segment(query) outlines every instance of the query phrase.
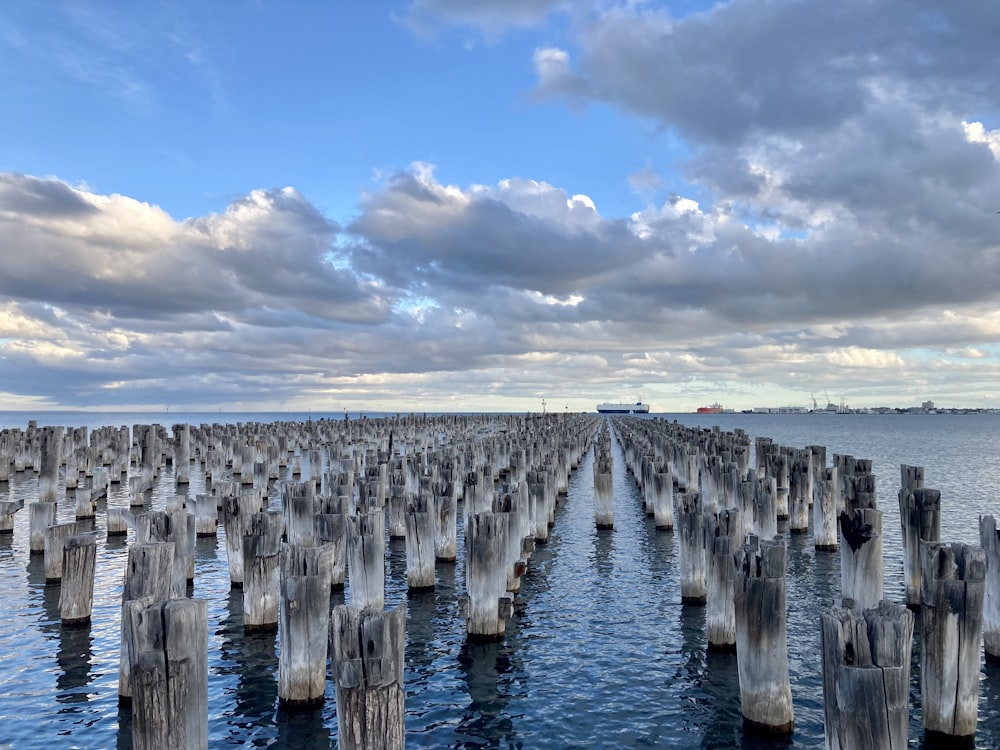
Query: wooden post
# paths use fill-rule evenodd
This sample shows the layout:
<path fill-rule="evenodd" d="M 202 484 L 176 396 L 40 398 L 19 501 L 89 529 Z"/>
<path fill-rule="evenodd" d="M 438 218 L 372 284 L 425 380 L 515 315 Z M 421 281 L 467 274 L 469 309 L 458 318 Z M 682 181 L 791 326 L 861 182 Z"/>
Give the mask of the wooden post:
<path fill-rule="evenodd" d="M 809 463 L 801 458 L 792 459 L 788 468 L 788 498 L 789 532 L 793 534 L 807 534 L 809 530 L 809 513 L 812 500 L 809 490 L 812 485 Z"/>
<path fill-rule="evenodd" d="M 737 658 L 742 712 L 745 726 L 771 734 L 788 734 L 794 730 L 794 717 L 788 670 L 786 592 L 786 551 L 784 539 L 766 540 L 752 536 L 734 555 L 736 574 L 734 598 L 736 622 Z"/>
<path fill-rule="evenodd" d="M 448 491 L 435 497 L 435 520 L 434 551 L 436 562 L 455 562 L 457 554 L 457 504 L 455 496 Z"/>
<path fill-rule="evenodd" d="M 30 554 L 44 554 L 46 533 L 48 527 L 55 524 L 57 505 L 53 502 L 34 502 L 29 504 L 29 544 Z"/>
<path fill-rule="evenodd" d="M 218 503 L 216 497 L 204 494 L 200 494 L 195 497 L 194 506 L 196 533 L 197 538 L 216 537 L 218 524 Z"/>
<path fill-rule="evenodd" d="M 708 647 L 710 651 L 727 652 L 736 652 L 736 634 L 734 593 L 735 571 L 734 553 L 742 542 L 742 522 L 739 509 L 723 509 L 715 514 L 706 514 L 705 537 L 705 550 L 707 567 L 706 584 L 706 624 Z"/>
<path fill-rule="evenodd" d="M 243 618 L 245 631 L 274 631 L 278 630 L 279 608 L 279 554 L 281 542 L 280 534 L 270 533 L 248 534 L 243 537 L 244 582 L 243 589 Z"/>
<path fill-rule="evenodd" d="M 348 517 L 347 522 L 347 547 L 350 605 L 356 609 L 367 609 L 380 610 L 384 609 L 385 574 L 385 517 L 383 511 L 378 510 Z"/>
<path fill-rule="evenodd" d="M 63 574 L 60 589 L 60 615 L 63 626 L 85 625 L 91 621 L 96 559 L 96 537 L 92 532 L 66 537 L 63 546 Z"/>
<path fill-rule="evenodd" d="M 919 606 L 921 593 L 921 571 L 920 542 L 938 542 L 940 538 L 940 491 L 926 487 L 912 488 L 902 487 L 899 492 L 899 505 L 902 534 L 903 567 L 905 591 L 905 604 L 912 607 Z M 915 470 L 920 467 L 903 467 Z"/>
<path fill-rule="evenodd" d="M 837 481 L 835 467 L 826 467 L 820 469 L 813 483 L 813 530 L 814 546 L 817 551 L 836 551 L 838 547 L 838 517 L 835 487 Z"/>
<path fill-rule="evenodd" d="M 596 453 L 593 465 L 593 473 L 596 528 L 601 529 L 614 529 L 614 511 L 613 466 L 609 442 L 595 446 Z M 603 445 L 604 450 L 597 450 Z"/>
<path fill-rule="evenodd" d="M 58 498 L 58 480 L 64 431 L 64 427 L 47 427 L 43 434 L 41 454 L 41 465 L 38 480 L 38 502 L 56 502 Z"/>
<path fill-rule="evenodd" d="M 313 517 L 316 530 L 316 538 L 319 543 L 330 548 L 331 588 L 339 590 L 344 588 L 346 578 L 347 516 L 343 513 L 321 513 Z"/>
<path fill-rule="evenodd" d="M 436 513 L 433 498 L 429 493 L 421 491 L 410 498 L 406 511 L 406 567 L 408 588 L 412 591 L 433 590 L 435 586 L 435 521 Z"/>
<path fill-rule="evenodd" d="M 908 743 L 910 658 L 914 623 L 913 614 L 901 605 L 881 600 L 877 607 L 860 610 L 834 607 L 821 612 L 821 640 L 826 748 L 832 750 L 903 749 Z"/>
<path fill-rule="evenodd" d="M 244 580 L 243 539 L 247 532 L 253 514 L 259 511 L 260 499 L 254 492 L 241 494 L 237 496 L 224 498 L 222 505 L 227 557 L 230 576 L 231 588 L 241 588 Z"/>
<path fill-rule="evenodd" d="M 466 596 L 459 601 L 460 612 L 466 618 L 467 634 L 470 640 L 502 640 L 505 633 L 506 618 L 512 613 L 513 597 L 506 590 L 506 574 L 505 563 L 508 531 L 508 516 L 503 513 L 484 512 L 475 514 L 467 519 L 465 530 L 466 538 Z"/>
<path fill-rule="evenodd" d="M 656 529 L 668 531 L 673 529 L 675 519 L 673 501 L 673 480 L 669 470 L 654 472 L 653 477 L 652 497 L 654 522 Z"/>
<path fill-rule="evenodd" d="M 0 501 L 0 535 L 9 535 L 13 534 L 14 514 L 24 507 L 24 500 L 20 499 L 15 501 Z"/>
<path fill-rule="evenodd" d="M 175 425 L 173 430 L 175 442 L 175 451 L 174 462 L 175 480 L 176 484 L 183 485 L 189 484 L 190 480 L 190 425 L 185 423 L 181 425 Z"/>
<path fill-rule="evenodd" d="M 387 613 L 367 610 L 360 611 L 339 604 L 332 611 L 330 639 L 333 647 L 333 673 L 336 685 L 338 744 L 344 750 L 401 750 L 405 743 L 405 702 L 404 679 L 406 607 L 400 606 Z"/>
<path fill-rule="evenodd" d="M 305 482 L 291 482 L 282 486 L 281 495 L 287 541 L 291 544 L 301 546 L 313 546 L 315 542 L 315 526 L 313 518 L 316 512 L 316 504 L 315 485 L 314 481 L 310 480 Z"/>
<path fill-rule="evenodd" d="M 123 589 L 123 600 L 118 694 L 120 704 L 128 704 L 132 701 L 131 662 L 129 656 L 129 645 L 131 641 L 131 620 L 127 615 L 127 602 L 149 597 L 151 601 L 164 601 L 170 597 L 171 589 L 171 573 L 175 548 L 173 543 L 167 542 L 145 544 L 136 544 L 129 547 Z"/>
<path fill-rule="evenodd" d="M 328 558 L 331 551 L 328 547 L 298 547 L 282 543 L 280 556 L 279 663 L 278 692 L 279 704 L 287 709 L 312 708 L 322 705 L 325 691 L 330 615 L 330 567 Z"/>
<path fill-rule="evenodd" d="M 839 518 L 840 532 L 842 606 L 859 612 L 868 609 L 876 608 L 883 598 L 884 590 L 882 512 L 874 509 L 860 508 L 851 512 L 843 511 Z"/>
<path fill-rule="evenodd" d="M 76 521 L 54 524 L 46 528 L 44 555 L 44 566 L 46 583 L 57 583 L 61 581 L 63 574 L 64 546 L 65 540 L 70 537 L 85 530 Z"/>
<path fill-rule="evenodd" d="M 962 544 L 948 544 L 921 542 L 920 547 L 921 569 L 921 684 L 923 724 L 927 737 L 972 745 L 975 736 L 978 714 L 980 658 L 986 566 L 983 549 Z"/>
<path fill-rule="evenodd" d="M 984 551 L 986 566 L 983 623 L 983 635 L 985 655 L 987 662 L 1000 663 L 1000 536 L 994 516 L 986 515 L 979 518 L 981 545 Z"/>
<path fill-rule="evenodd" d="M 683 605 L 704 605 L 706 601 L 706 567 L 704 533 L 704 514 L 702 506 L 702 497 L 700 492 L 687 492 L 679 494 L 677 514 L 679 537 L 679 564 L 681 599 Z"/>
<path fill-rule="evenodd" d="M 207 604 L 204 600 L 178 599 L 159 602 L 147 597 L 127 603 L 125 614 L 130 624 L 129 654 L 133 665 L 133 682 L 134 692 L 132 730 L 134 750 L 159 750 L 163 748 L 182 748 L 186 750 L 202 750 L 208 748 L 208 637 Z"/>
<path fill-rule="evenodd" d="M 114 537 L 126 536 L 130 520 L 132 516 L 131 512 L 126 509 L 118 507 L 108 507 L 106 513 L 106 519 L 107 529 L 106 533 L 109 538 Z"/>

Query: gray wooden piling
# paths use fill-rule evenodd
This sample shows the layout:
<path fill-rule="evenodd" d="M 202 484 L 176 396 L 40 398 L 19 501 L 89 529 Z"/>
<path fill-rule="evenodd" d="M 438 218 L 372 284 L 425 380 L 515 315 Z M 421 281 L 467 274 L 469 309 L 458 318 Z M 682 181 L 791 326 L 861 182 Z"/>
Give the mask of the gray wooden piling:
<path fill-rule="evenodd" d="M 434 552 L 436 562 L 455 562 L 457 554 L 457 502 L 455 497 L 450 491 L 436 496 L 435 503 Z"/>
<path fill-rule="evenodd" d="M 243 551 L 244 579 L 242 591 L 243 595 L 243 622 L 245 631 L 274 631 L 278 630 L 279 612 L 279 592 L 280 582 L 279 555 L 281 542 L 280 533 L 265 533 L 255 534 L 249 533 L 243 537 Z"/>
<path fill-rule="evenodd" d="M 199 494 L 194 501 L 194 510 L 196 534 L 198 538 L 216 537 L 218 528 L 218 501 L 213 495 Z"/>
<path fill-rule="evenodd" d="M 435 587 L 435 523 L 436 511 L 433 498 L 429 493 L 420 492 L 409 499 L 406 510 L 406 565 L 407 583 L 410 591 L 431 590 Z"/>
<path fill-rule="evenodd" d="M 662 471 L 656 471 L 653 475 L 653 484 L 651 493 L 653 518 L 656 529 L 666 531 L 672 530 L 675 522 L 673 487 L 673 481 L 671 473 L 665 466 L 661 466 Z"/>
<path fill-rule="evenodd" d="M 175 547 L 173 543 L 167 542 L 145 544 L 135 544 L 129 547 L 124 579 L 122 601 L 123 599 L 118 693 L 120 704 L 128 704 L 132 701 L 131 663 L 129 650 L 131 641 L 131 619 L 126 615 L 128 602 L 150 596 L 150 602 L 164 601 L 171 597 L 171 576 Z"/>
<path fill-rule="evenodd" d="M 839 529 L 835 487 L 837 480 L 835 467 L 821 467 L 814 478 L 812 499 L 813 505 L 813 530 L 814 548 L 818 551 L 837 551 L 839 541 Z"/>
<path fill-rule="evenodd" d="M 920 547 L 921 542 L 940 542 L 940 490 L 923 487 L 912 488 L 902 487 L 899 492 L 899 508 L 902 531 L 902 550 L 905 593 L 905 603 L 909 606 L 919 606 L 921 594 L 921 570 Z M 904 467 L 904 469 L 916 469 L 921 467 Z"/>
<path fill-rule="evenodd" d="M 80 520 L 93 519 L 96 514 L 96 502 L 92 499 L 91 490 L 87 488 L 78 488 L 75 491 L 75 519 Z"/>
<path fill-rule="evenodd" d="M 87 624 L 91 621 L 96 559 L 96 536 L 92 532 L 67 537 L 63 544 L 62 582 L 60 588 L 60 618 L 63 626 L 74 626 Z"/>
<path fill-rule="evenodd" d="M 54 524 L 46 528 L 44 548 L 44 565 L 46 583 L 56 583 L 61 581 L 63 573 L 64 545 L 66 539 L 85 530 L 82 525 L 75 521 L 63 523 Z"/>
<path fill-rule="evenodd" d="M 317 542 L 330 548 L 331 589 L 343 589 L 346 581 L 347 561 L 347 516 L 343 513 L 321 513 L 314 516 L 315 531 Z"/>
<path fill-rule="evenodd" d="M 923 723 L 926 734 L 930 737 L 971 744 L 975 737 L 978 714 L 981 641 L 985 590 L 986 561 L 983 549 L 966 545 L 921 542 L 920 546 L 921 574 L 921 686 Z"/>
<path fill-rule="evenodd" d="M 180 485 L 185 485 L 190 483 L 190 425 L 185 423 L 181 425 L 175 425 L 173 429 L 174 437 L 174 460 L 175 482 Z"/>
<path fill-rule="evenodd" d="M 596 453 L 593 465 L 593 474 L 595 509 L 595 521 L 597 529 L 613 529 L 614 523 L 613 463 L 608 442 L 600 442 L 595 448 Z"/>
<path fill-rule="evenodd" d="M 737 657 L 742 715 L 747 728 L 773 734 L 788 734 L 794 730 L 794 716 L 788 669 L 786 591 L 786 549 L 784 539 L 766 540 L 752 536 L 734 555 L 736 574 L 734 597 L 736 622 Z"/>
<path fill-rule="evenodd" d="M 38 480 L 38 502 L 55 502 L 59 499 L 58 492 L 59 469 L 61 465 L 61 455 L 64 431 L 64 427 L 49 427 L 44 430 L 41 449 L 41 465 Z"/>
<path fill-rule="evenodd" d="M 736 632 L 734 594 L 735 570 L 734 553 L 743 542 L 741 512 L 736 509 L 723 509 L 715 514 L 706 514 L 705 525 L 706 583 L 706 625 L 708 649 L 721 652 L 736 652 Z"/>
<path fill-rule="evenodd" d="M 13 501 L 0 501 L 0 535 L 12 535 L 14 524 L 14 514 L 24 507 L 24 499 L 20 499 Z"/>
<path fill-rule="evenodd" d="M 315 482 L 310 480 L 305 482 L 290 482 L 283 485 L 281 491 L 282 509 L 287 540 L 290 544 L 302 546 L 313 546 L 315 542 L 315 526 L 313 518 L 316 512 L 316 501 Z"/>
<path fill-rule="evenodd" d="M 986 568 L 983 621 L 983 634 L 985 657 L 988 662 L 1000 663 L 1000 536 L 994 516 L 986 515 L 979 518 L 981 545 L 984 551 Z"/>
<path fill-rule="evenodd" d="M 704 517 L 701 492 L 685 492 L 678 496 L 677 518 L 679 537 L 679 566 L 681 599 L 683 605 L 704 605 L 706 601 L 706 563 L 704 533 Z"/>
<path fill-rule="evenodd" d="M 809 463 L 800 457 L 796 457 L 791 460 L 788 470 L 788 505 L 789 533 L 796 534 L 807 534 L 809 530 L 810 505 L 812 501 L 810 490 L 812 486 L 812 480 Z"/>
<path fill-rule="evenodd" d="M 877 607 L 884 594 L 882 511 L 868 508 L 859 508 L 851 512 L 843 511 L 839 518 L 840 538 L 842 607 L 860 611 Z"/>
<path fill-rule="evenodd" d="M 471 640 L 502 640 L 505 633 L 506 620 L 512 613 L 513 597 L 506 589 L 506 557 L 508 529 L 508 516 L 503 513 L 486 512 L 473 514 L 466 522 L 466 593 L 459 601 L 460 612 L 466 619 L 467 636 Z"/>
<path fill-rule="evenodd" d="M 246 534 L 253 514 L 259 512 L 261 504 L 260 497 L 254 492 L 248 492 L 236 496 L 223 498 L 222 508 L 223 514 L 223 525 L 225 533 L 225 546 L 230 576 L 231 588 L 242 588 L 244 577 L 243 548 L 243 538 Z"/>
<path fill-rule="evenodd" d="M 348 517 L 347 522 L 347 550 L 350 605 L 356 609 L 367 609 L 380 610 L 384 609 L 385 576 L 385 517 L 381 509 Z"/>
<path fill-rule="evenodd" d="M 292 709 L 317 707 L 323 703 L 325 689 L 330 617 L 330 585 L 329 547 L 298 547 L 282 543 L 280 555 L 279 655 L 278 695 L 280 705 Z"/>
<path fill-rule="evenodd" d="M 53 502 L 39 502 L 29 503 L 29 546 L 30 554 L 44 554 L 46 533 L 47 528 L 55 523 L 57 505 Z"/>
<path fill-rule="evenodd" d="M 910 661 L 914 622 L 913 614 L 901 605 L 882 601 L 875 607 L 859 610 L 834 607 L 821 612 L 821 639 L 826 749 L 831 750 L 872 750 L 876 748 L 891 750 L 906 748 L 908 743 Z"/>
<path fill-rule="evenodd" d="M 405 745 L 405 701 L 404 678 L 406 609 L 400 606 L 389 612 L 360 611 L 339 604 L 332 611 L 330 637 L 333 649 L 332 669 L 336 686 L 338 729 L 338 745 L 345 750 L 400 750 Z"/>
<path fill-rule="evenodd" d="M 106 533 L 109 538 L 116 537 L 126 536 L 129 524 L 133 517 L 130 511 L 124 508 L 116 507 L 109 507 L 106 511 Z"/>
<path fill-rule="evenodd" d="M 182 748 L 186 750 L 203 750 L 208 747 L 208 637 L 207 604 L 204 600 L 178 599 L 158 601 L 145 597 L 126 604 L 124 617 L 130 622 L 129 654 L 133 667 L 133 701 L 132 734 L 134 750 L 160 750 L 164 748 Z"/>

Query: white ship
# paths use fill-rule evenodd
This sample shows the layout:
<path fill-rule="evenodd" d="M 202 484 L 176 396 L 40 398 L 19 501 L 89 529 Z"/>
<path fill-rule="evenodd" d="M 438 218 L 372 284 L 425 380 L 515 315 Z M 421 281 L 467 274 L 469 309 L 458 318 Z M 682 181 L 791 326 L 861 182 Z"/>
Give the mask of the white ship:
<path fill-rule="evenodd" d="M 628 414 L 632 413 L 639 414 L 645 414 L 649 413 L 649 405 L 639 402 L 633 404 L 611 403 L 602 403 L 597 405 L 597 412 L 604 414 Z"/>

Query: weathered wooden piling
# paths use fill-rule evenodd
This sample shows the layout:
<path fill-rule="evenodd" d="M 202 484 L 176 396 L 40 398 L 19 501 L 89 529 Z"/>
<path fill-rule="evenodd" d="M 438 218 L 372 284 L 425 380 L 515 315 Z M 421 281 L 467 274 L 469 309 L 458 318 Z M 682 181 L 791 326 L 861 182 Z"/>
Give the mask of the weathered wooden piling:
<path fill-rule="evenodd" d="M 966 545 L 921 542 L 920 547 L 921 573 L 921 685 L 923 724 L 927 736 L 971 745 L 975 737 L 978 714 L 980 659 L 986 567 L 985 555 L 981 548 Z"/>
<path fill-rule="evenodd" d="M 700 492 L 685 492 L 678 495 L 677 517 L 679 537 L 679 565 L 681 600 L 684 605 L 704 605 L 706 601 L 706 564 L 704 532 L 705 517 L 702 505 L 702 497 Z"/>
<path fill-rule="evenodd" d="M 245 631 L 274 631 L 278 630 L 279 612 L 279 592 L 280 582 L 279 555 L 281 543 L 280 533 L 265 533 L 255 534 L 249 533 L 243 537 L 243 561 L 244 565 L 243 600 L 243 622 Z"/>
<path fill-rule="evenodd" d="M 837 551 L 839 541 L 839 528 L 835 486 L 837 482 L 835 467 L 821 467 L 813 481 L 813 493 L 812 497 L 813 507 L 813 530 L 814 548 L 818 551 Z"/>
<path fill-rule="evenodd" d="M 981 546 L 984 552 L 986 567 L 983 619 L 983 634 L 985 657 L 988 662 L 1000 663 L 1000 536 L 994 516 L 986 515 L 979 518 Z"/>
<path fill-rule="evenodd" d="M 194 510 L 196 534 L 198 538 L 216 537 L 218 528 L 218 501 L 213 495 L 198 494 L 193 503 Z"/>
<path fill-rule="evenodd" d="M 49 427 L 44 429 L 41 451 L 41 465 L 38 480 L 38 502 L 55 502 L 59 499 L 58 492 L 59 469 L 61 465 L 62 447 L 64 432 L 64 427 Z"/>
<path fill-rule="evenodd" d="M 129 547 L 123 586 L 123 599 L 118 693 L 120 704 L 129 704 L 132 699 L 131 664 L 129 651 L 131 640 L 131 619 L 127 615 L 127 603 L 149 596 L 151 602 L 165 601 L 171 597 L 171 573 L 175 548 L 173 543 L 167 542 L 146 544 L 135 544 Z"/>
<path fill-rule="evenodd" d="M 347 561 L 347 516 L 343 513 L 319 513 L 314 518 L 317 542 L 329 548 L 329 555 L 331 575 L 331 589 L 343 589 L 346 581 Z"/>
<path fill-rule="evenodd" d="M 920 542 L 940 542 L 940 490 L 923 487 L 910 488 L 903 486 L 899 492 L 899 508 L 902 531 L 902 550 L 905 593 L 905 603 L 909 606 L 919 606 L 921 594 L 921 571 Z M 921 467 L 904 467 L 904 477 L 907 469 L 917 469 Z"/>
<path fill-rule="evenodd" d="M 706 625 L 708 649 L 721 652 L 736 652 L 736 634 L 734 593 L 735 571 L 734 553 L 743 542 L 741 512 L 736 509 L 721 509 L 715 514 L 706 514 L 705 522 L 706 586 Z"/>
<path fill-rule="evenodd" d="M 183 485 L 189 484 L 190 480 L 190 425 L 185 423 L 180 425 L 175 425 L 173 429 L 174 439 L 174 462 L 175 480 L 176 484 Z"/>
<path fill-rule="evenodd" d="M 470 640 L 502 640 L 505 633 L 506 620 L 513 612 L 513 596 L 506 591 L 506 557 L 508 529 L 508 516 L 503 513 L 484 512 L 475 514 L 467 519 L 465 530 L 466 558 L 466 593 L 459 601 L 460 612 L 466 620 L 467 634 Z"/>
<path fill-rule="evenodd" d="M 841 578 L 842 606 L 859 612 L 868 609 L 876 608 L 883 598 L 884 586 L 882 511 L 868 508 L 859 508 L 851 512 L 845 511 L 840 514 L 839 522 L 840 532 Z"/>
<path fill-rule="evenodd" d="M 435 519 L 436 513 L 433 498 L 429 493 L 421 491 L 408 499 L 406 511 L 406 567 L 407 583 L 410 591 L 432 590 L 435 585 Z"/>
<path fill-rule="evenodd" d="M 61 581 L 63 575 L 64 545 L 66 539 L 85 530 L 77 521 L 54 524 L 46 528 L 44 548 L 44 566 L 46 583 L 56 583 Z"/>
<path fill-rule="evenodd" d="M 347 549 L 350 604 L 354 609 L 384 610 L 385 574 L 385 517 L 383 512 L 379 510 L 351 516 L 347 520 Z"/>
<path fill-rule="evenodd" d="M 146 597 L 126 603 L 124 616 L 129 622 L 130 637 L 128 647 L 132 669 L 133 696 L 132 737 L 134 750 L 160 750 L 164 748 L 183 748 L 187 750 L 205 750 L 208 746 L 208 637 L 207 604 L 204 600 L 176 599 L 165 601 Z"/>
<path fill-rule="evenodd" d="M 19 499 L 14 501 L 0 501 L 0 535 L 9 535 L 13 534 L 14 522 L 14 514 L 24 507 L 24 499 Z"/>
<path fill-rule="evenodd" d="M 106 513 L 106 533 L 109 538 L 126 536 L 130 521 L 133 517 L 130 511 L 124 508 L 116 507 L 108 507 Z"/>
<path fill-rule="evenodd" d="M 651 496 L 653 507 L 653 516 L 656 529 L 667 531 L 672 530 L 675 522 L 672 474 L 667 470 L 654 472 L 653 477 L 653 484 Z M 667 467 L 659 467 L 665 469 Z"/>
<path fill-rule="evenodd" d="M 593 469 L 594 496 L 595 502 L 595 521 L 597 529 L 614 529 L 614 513 L 613 464 L 610 452 L 610 446 L 605 444 L 604 451 L 599 451 L 594 460 Z"/>
<path fill-rule="evenodd" d="M 786 608 L 786 549 L 784 539 L 765 540 L 752 536 L 734 555 L 736 574 L 734 595 L 738 668 L 742 714 L 747 728 L 773 734 L 788 734 L 794 729 L 794 717 L 788 667 Z"/>
<path fill-rule="evenodd" d="M 45 554 L 46 529 L 55 523 L 57 505 L 53 502 L 34 502 L 29 504 L 29 546 L 30 554 Z"/>
<path fill-rule="evenodd" d="M 230 576 L 231 588 L 242 588 L 244 577 L 243 544 L 243 538 L 246 534 L 253 514 L 259 512 L 261 504 L 261 497 L 254 492 L 249 492 L 230 497 L 225 497 L 222 502 L 223 520 L 223 525 L 225 532 L 225 546 Z"/>
<path fill-rule="evenodd" d="M 809 530 L 810 505 L 812 501 L 810 490 L 812 486 L 812 479 L 808 461 L 799 457 L 791 459 L 788 468 L 788 507 L 789 533 L 796 534 L 807 534 Z"/>
<path fill-rule="evenodd" d="M 91 621 L 96 559 L 96 536 L 92 532 L 67 537 L 63 544 L 62 580 L 60 588 L 60 618 L 63 626 L 74 626 L 87 624 Z"/>
<path fill-rule="evenodd" d="M 329 548 L 299 547 L 282 543 L 280 555 L 279 655 L 278 695 L 280 705 L 286 708 L 313 708 L 322 704 L 325 690 L 330 614 L 330 584 Z"/>
<path fill-rule="evenodd" d="M 389 612 L 359 610 L 339 604 L 332 611 L 330 637 L 333 649 L 332 669 L 336 686 L 338 729 L 338 745 L 345 750 L 400 750 L 405 745 L 405 702 L 404 679 L 406 608 L 400 606 Z"/>
<path fill-rule="evenodd" d="M 436 496 L 435 503 L 434 551 L 436 562 L 455 562 L 457 554 L 457 502 L 455 497 L 450 491 Z"/>
<path fill-rule="evenodd" d="M 821 639 L 826 749 L 831 750 L 872 750 L 876 748 L 891 750 L 906 748 L 908 743 L 910 661 L 914 622 L 913 614 L 903 606 L 882 600 L 876 607 L 859 610 L 834 607 L 821 612 Z"/>

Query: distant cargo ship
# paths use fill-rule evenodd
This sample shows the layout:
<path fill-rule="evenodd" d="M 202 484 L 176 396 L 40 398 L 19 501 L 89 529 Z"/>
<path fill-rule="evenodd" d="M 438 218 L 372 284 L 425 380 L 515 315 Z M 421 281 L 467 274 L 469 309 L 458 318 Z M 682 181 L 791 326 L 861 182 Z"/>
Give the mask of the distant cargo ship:
<path fill-rule="evenodd" d="M 716 402 L 709 406 L 703 406 L 697 408 L 696 413 L 701 414 L 718 414 L 723 413 L 724 407 L 720 404 Z"/>
<path fill-rule="evenodd" d="M 632 404 L 608 403 L 601 403 L 596 406 L 598 413 L 607 414 L 627 414 L 631 413 L 640 414 L 644 414 L 649 413 L 649 405 L 639 402 Z"/>

